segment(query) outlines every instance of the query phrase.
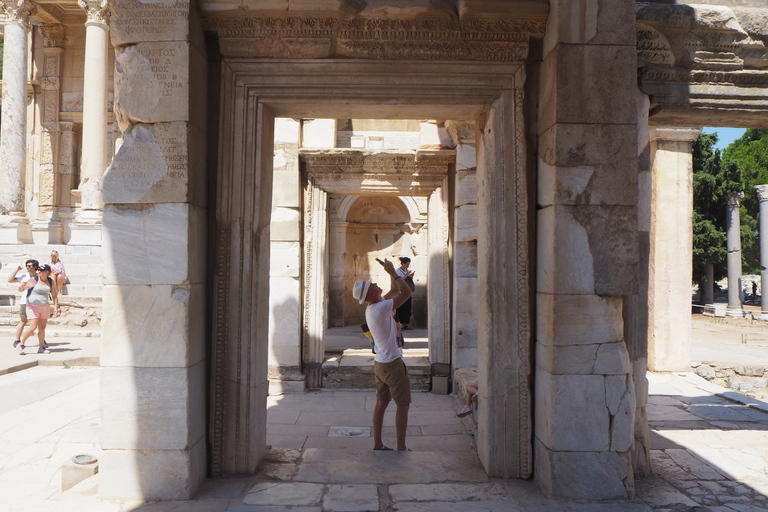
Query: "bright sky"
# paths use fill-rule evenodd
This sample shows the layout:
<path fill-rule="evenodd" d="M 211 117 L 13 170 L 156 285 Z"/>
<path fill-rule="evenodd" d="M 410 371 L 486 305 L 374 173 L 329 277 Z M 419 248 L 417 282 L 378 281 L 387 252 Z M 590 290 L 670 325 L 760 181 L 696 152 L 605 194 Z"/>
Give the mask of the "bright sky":
<path fill-rule="evenodd" d="M 715 147 L 717 149 L 723 150 L 735 140 L 741 137 L 746 130 L 743 128 L 720 128 L 706 127 L 701 131 L 704 133 L 717 133 L 719 140 Z"/>

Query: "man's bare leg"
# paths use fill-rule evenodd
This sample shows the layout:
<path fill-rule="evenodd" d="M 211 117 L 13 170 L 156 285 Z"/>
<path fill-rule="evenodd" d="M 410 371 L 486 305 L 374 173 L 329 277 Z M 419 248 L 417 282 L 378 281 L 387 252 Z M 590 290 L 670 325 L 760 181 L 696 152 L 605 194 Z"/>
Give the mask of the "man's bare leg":
<path fill-rule="evenodd" d="M 379 450 L 383 448 L 382 433 L 384 415 L 389 403 L 389 400 L 377 400 L 374 408 L 373 417 L 374 450 L 375 449 Z"/>
<path fill-rule="evenodd" d="M 405 442 L 408 420 L 409 404 L 405 404 L 403 405 L 397 405 L 395 422 L 396 424 L 397 448 L 398 451 L 403 451 L 407 449 Z"/>
<path fill-rule="evenodd" d="M 23 330 L 27 322 L 27 318 L 25 317 L 21 319 L 16 329 L 16 335 L 15 340 L 20 340 L 23 332 Z"/>

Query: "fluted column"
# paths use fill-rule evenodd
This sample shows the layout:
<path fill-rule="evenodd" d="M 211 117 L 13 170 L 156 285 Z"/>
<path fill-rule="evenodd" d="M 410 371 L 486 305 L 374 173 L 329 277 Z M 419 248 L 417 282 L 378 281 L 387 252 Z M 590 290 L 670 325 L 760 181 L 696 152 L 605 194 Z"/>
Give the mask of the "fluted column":
<path fill-rule="evenodd" d="M 72 228 L 72 239 L 69 243 L 88 245 L 98 245 L 101 241 L 101 212 L 103 208 L 102 193 L 102 179 L 107 166 L 108 76 L 108 55 L 109 19 L 108 0 L 78 0 L 78 4 L 87 12 L 83 101 L 83 136 L 81 172 L 79 187 L 81 194 L 81 209 Z"/>
<path fill-rule="evenodd" d="M 761 283 L 761 313 L 760 318 L 764 320 L 768 320 L 768 303 L 764 300 L 765 295 L 766 285 L 768 285 L 768 185 L 759 185 L 754 187 L 757 193 L 759 200 L 759 231 L 760 253 Z"/>
<path fill-rule="evenodd" d="M 727 316 L 738 317 L 743 317 L 743 311 L 741 301 L 741 280 L 742 266 L 740 232 L 740 217 L 739 213 L 740 199 L 744 197 L 744 192 L 727 194 L 726 229 L 727 231 L 727 264 L 728 286 L 728 305 L 726 311 Z"/>
<path fill-rule="evenodd" d="M 29 16 L 34 10 L 34 4 L 27 0 L 2 0 L 2 7 L 6 15 L 4 31 L 2 118 L 0 132 L 0 209 L 2 229 L 0 233 L 0 243 L 22 243 L 31 241 L 31 232 L 25 210 L 25 193 L 24 186 L 26 167 L 27 103 L 27 86 L 28 68 L 27 64 Z"/>

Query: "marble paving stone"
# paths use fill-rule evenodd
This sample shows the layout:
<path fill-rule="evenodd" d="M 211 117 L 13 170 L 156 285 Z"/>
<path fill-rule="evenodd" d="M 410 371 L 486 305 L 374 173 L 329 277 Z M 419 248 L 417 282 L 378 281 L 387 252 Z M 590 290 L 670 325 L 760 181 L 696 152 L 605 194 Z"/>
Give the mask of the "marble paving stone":
<path fill-rule="evenodd" d="M 330 425 L 338 422 L 339 416 L 338 412 L 319 411 L 311 412 L 302 411 L 297 420 L 296 424 L 301 425 Z M 363 411 L 358 412 L 351 412 L 345 413 L 345 417 L 344 421 L 347 426 L 370 426 L 371 422 L 371 414 Z M 385 414 L 385 423 L 387 420 L 387 416 L 391 416 L 394 423 L 394 407 L 390 414 Z"/>
<path fill-rule="evenodd" d="M 204 501 L 179 501 L 169 502 L 165 501 L 150 503 L 142 506 L 136 511 L 145 512 L 226 512 L 231 504 L 230 500 L 219 499 L 215 500 L 209 499 Z"/>
<path fill-rule="evenodd" d="M 306 440 L 306 437 L 288 436 L 270 434 L 268 431 L 266 441 L 272 448 L 295 449 L 302 449 Z"/>
<path fill-rule="evenodd" d="M 460 503 L 442 502 L 414 503 L 408 502 L 395 505 L 394 510 L 398 512 L 466 512 L 471 509 L 474 512 L 539 512 L 550 511 L 553 509 L 542 508 L 538 510 L 522 507 L 508 501 L 496 501 L 494 502 L 478 502 Z"/>
<path fill-rule="evenodd" d="M 685 449 L 669 449 L 664 451 L 674 462 L 687 472 L 698 478 L 706 480 L 719 480 L 725 477 L 706 462 L 698 458 Z"/>
<path fill-rule="evenodd" d="M 637 479 L 635 483 L 635 489 L 637 494 L 642 496 L 644 501 L 655 509 L 661 509 L 661 507 L 671 507 L 678 504 L 687 507 L 696 507 L 697 503 L 668 483 L 661 477 L 655 476 L 642 479 Z"/>
<path fill-rule="evenodd" d="M 307 449 L 305 453 L 304 460 L 297 474 L 297 480 L 309 482 L 338 483 L 370 483 L 374 484 L 401 483 L 427 483 L 445 481 L 487 482 L 488 478 L 475 453 L 465 452 L 414 452 L 348 451 L 340 451 L 317 449 Z"/>
<path fill-rule="evenodd" d="M 298 506 L 300 507 L 288 506 L 261 506 L 239 505 L 231 505 L 226 512 L 323 512 L 321 507 L 317 506 L 317 507 L 312 506 L 308 507 Z"/>
<path fill-rule="evenodd" d="M 243 503 L 251 505 L 283 505 L 300 506 L 315 505 L 319 503 L 323 493 L 324 486 L 320 484 L 296 482 L 288 483 L 277 483 L 265 482 L 256 484 L 251 488 L 243 499 Z"/>
<path fill-rule="evenodd" d="M 375 512 L 379 510 L 378 490 L 376 486 L 372 485 L 329 485 L 323 500 L 323 509 L 327 512 Z"/>
<path fill-rule="evenodd" d="M 309 436 L 324 437 L 328 435 L 328 427 L 320 425 L 302 425 L 280 424 L 269 424 L 267 428 L 267 434 L 275 434 L 283 436 L 290 436 L 307 437 Z"/>
<path fill-rule="evenodd" d="M 466 434 L 467 432 L 463 424 L 459 423 L 454 424 L 421 425 L 421 435 L 426 436 L 453 435 L 454 434 Z"/>
<path fill-rule="evenodd" d="M 268 405 L 267 416 L 267 422 L 270 424 L 295 424 L 299 417 L 301 410 L 270 407 Z"/>
<path fill-rule="evenodd" d="M 502 499 L 506 494 L 506 489 L 502 484 L 495 482 L 484 484 L 467 484 L 461 483 L 439 484 L 409 484 L 393 485 L 389 487 L 389 493 L 392 499 L 397 502 L 414 501 L 445 501 L 449 502 L 468 501 L 487 501 L 495 499 Z"/>
<path fill-rule="evenodd" d="M 328 437 L 357 438 L 371 437 L 371 427 L 354 427 L 332 426 L 328 431 Z"/>
<path fill-rule="evenodd" d="M 343 450 L 372 450 L 373 442 L 371 438 L 343 438 L 339 437 L 333 438 L 325 436 L 321 437 L 307 437 L 304 447 L 306 449 L 320 449 Z M 384 437 L 385 444 L 390 441 L 388 438 Z"/>

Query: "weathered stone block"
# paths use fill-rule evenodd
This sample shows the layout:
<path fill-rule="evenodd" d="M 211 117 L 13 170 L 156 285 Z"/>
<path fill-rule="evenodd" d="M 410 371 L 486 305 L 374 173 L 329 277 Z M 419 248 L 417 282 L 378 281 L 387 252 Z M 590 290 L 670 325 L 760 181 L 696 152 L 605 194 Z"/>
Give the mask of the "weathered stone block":
<path fill-rule="evenodd" d="M 467 170 L 465 171 L 457 171 L 456 176 L 456 206 L 462 206 L 468 204 L 477 204 L 477 173 L 473 170 Z"/>
<path fill-rule="evenodd" d="M 636 408 L 636 400 L 632 385 L 625 387 L 626 391 L 621 398 L 615 413 L 612 413 L 611 430 L 611 451 L 619 453 L 627 452 L 631 449 L 634 437 L 634 432 Z M 622 389 L 619 385 L 616 389 Z M 608 386 L 608 380 L 605 385 Z"/>
<path fill-rule="evenodd" d="M 539 366 L 536 372 L 536 386 L 535 429 L 536 437 L 550 449 L 556 451 L 575 451 L 579 452 L 606 451 L 610 448 L 610 420 L 605 399 L 605 380 L 604 376 L 588 375 L 556 375 L 548 372 Z"/>
<path fill-rule="evenodd" d="M 196 155 L 204 146 L 201 140 L 192 141 L 190 137 L 194 138 L 186 123 L 177 123 L 139 124 L 131 127 L 123 135 L 123 144 L 104 175 L 103 190 L 104 203 L 152 203 L 185 202 L 190 198 L 190 175 L 188 167 L 188 146 Z"/>
<path fill-rule="evenodd" d="M 477 241 L 473 240 L 468 242 L 456 242 L 454 245 L 454 272 L 455 276 L 460 278 L 467 277 L 477 277 L 478 268 L 477 251 Z"/>
<path fill-rule="evenodd" d="M 542 206 L 554 204 L 637 205 L 637 162 L 636 145 L 637 137 L 635 125 L 600 125 L 559 123 L 542 132 L 539 141 L 539 152 L 538 203 Z"/>
<path fill-rule="evenodd" d="M 535 481 L 547 497 L 590 500 L 629 499 L 634 498 L 634 484 L 629 453 L 556 451 L 544 446 L 539 439 L 535 439 L 534 451 L 535 455 L 534 472 Z"/>
<path fill-rule="evenodd" d="M 538 210 L 538 228 L 537 251 L 538 256 L 537 273 L 538 291 L 549 293 L 582 294 L 594 294 L 593 256 L 590 250 L 588 234 L 584 226 L 574 220 L 570 211 L 554 206 Z"/>
<path fill-rule="evenodd" d="M 104 303 L 112 306 L 104 312 L 101 326 L 102 332 L 101 367 L 187 367 L 205 359 L 205 286 L 201 284 L 184 285 L 108 285 L 103 287 Z"/>
<path fill-rule="evenodd" d="M 546 346 L 559 346 L 597 344 L 620 341 L 623 336 L 622 299 L 616 296 L 602 297 L 595 295 L 554 295 L 543 293 L 537 293 L 537 312 L 539 317 L 536 328 L 536 340 Z"/>
<path fill-rule="evenodd" d="M 137 123 L 157 123 L 189 120 L 189 43 L 182 42 L 162 42 L 142 43 L 116 48 L 114 113 L 122 131 L 127 130 L 130 125 Z"/>
<path fill-rule="evenodd" d="M 274 140 L 276 145 L 279 143 L 283 143 L 299 145 L 300 131 L 301 127 L 299 121 L 289 118 L 276 118 L 274 122 Z"/>
<path fill-rule="evenodd" d="M 298 170 L 294 171 L 275 171 L 273 174 L 273 197 L 272 195 L 273 206 L 296 208 L 300 206 L 300 200 L 301 188 L 299 182 L 299 175 Z"/>
<path fill-rule="evenodd" d="M 94 462 L 89 464 L 76 464 L 70 458 L 62 465 L 61 472 L 61 491 L 65 492 L 86 479 L 98 473 L 98 462 Z"/>
<path fill-rule="evenodd" d="M 189 448 L 181 450 L 104 450 L 100 456 L 99 498 L 106 500 L 120 500 L 141 498 L 159 500 L 188 500 L 193 498 L 206 477 L 206 443 L 204 437 Z"/>
<path fill-rule="evenodd" d="M 193 284 L 204 283 L 206 279 L 206 237 L 200 235 L 206 233 L 207 219 L 205 210 L 185 203 L 117 205 L 105 205 L 103 219 L 104 284 L 165 284 L 178 285 L 184 283 Z"/>
<path fill-rule="evenodd" d="M 104 450 L 158 450 L 163 451 L 186 450 L 204 437 L 206 421 L 205 362 L 200 362 L 188 368 L 103 368 L 101 374 L 101 425 L 100 444 Z"/>
<path fill-rule="evenodd" d="M 301 223 L 300 222 L 300 213 L 297 208 L 276 207 L 272 211 L 270 229 L 270 239 L 273 241 L 298 241 L 300 238 Z"/>
<path fill-rule="evenodd" d="M 570 346 L 562 346 L 546 345 L 536 342 L 536 361 L 539 366 L 550 373 L 557 374 L 590 375 L 593 371 L 595 356 L 600 345 L 594 344 Z"/>
<path fill-rule="evenodd" d="M 456 278 L 454 284 L 454 346 L 465 348 L 477 348 L 478 319 L 477 308 L 477 294 L 478 284 L 476 278 Z"/>
<path fill-rule="evenodd" d="M 301 131 L 302 147 L 307 148 L 334 148 L 336 144 L 336 127 L 337 121 L 334 119 L 304 119 L 302 123 Z"/>
<path fill-rule="evenodd" d="M 602 344 L 598 349 L 594 366 L 594 373 L 605 375 L 623 375 L 631 373 L 631 365 L 629 355 L 623 340 L 618 342 Z"/>
<path fill-rule="evenodd" d="M 302 256 L 301 253 L 302 248 L 298 242 L 281 242 L 273 241 L 270 245 L 270 277 L 288 277 L 296 279 L 300 277 L 300 265 Z"/>
<path fill-rule="evenodd" d="M 456 228 L 456 242 L 466 242 L 472 240 L 477 240 L 478 232 L 478 214 L 476 205 L 468 204 L 455 209 L 454 221 Z"/>
<path fill-rule="evenodd" d="M 476 153 L 476 148 L 474 144 L 460 144 L 456 146 L 456 170 L 460 172 L 463 171 L 472 170 L 476 169 L 477 164 Z"/>
<path fill-rule="evenodd" d="M 187 40 L 189 31 L 189 16 L 190 4 L 189 0 L 182 0 L 173 2 L 149 3 L 138 0 L 122 0 L 112 5 L 113 13 L 110 25 L 111 43 L 114 47 L 144 41 L 170 41 Z"/>

